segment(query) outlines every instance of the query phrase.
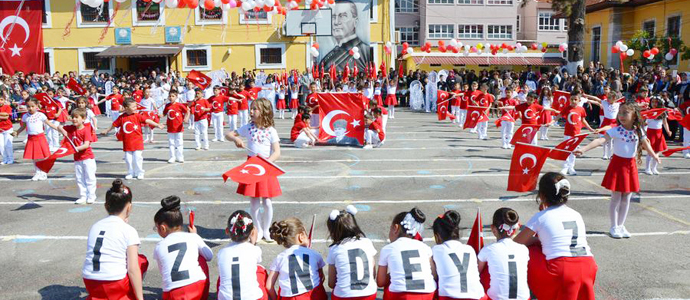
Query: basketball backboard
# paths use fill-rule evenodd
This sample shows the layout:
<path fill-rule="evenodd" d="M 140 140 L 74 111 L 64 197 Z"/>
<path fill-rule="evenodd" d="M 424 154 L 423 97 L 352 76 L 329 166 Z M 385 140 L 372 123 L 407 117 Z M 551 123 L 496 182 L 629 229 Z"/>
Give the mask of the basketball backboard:
<path fill-rule="evenodd" d="M 331 20 L 332 12 L 330 9 L 322 9 L 320 10 L 288 10 L 286 17 L 286 36 L 305 36 L 309 35 L 314 36 L 332 36 L 332 24 Z"/>

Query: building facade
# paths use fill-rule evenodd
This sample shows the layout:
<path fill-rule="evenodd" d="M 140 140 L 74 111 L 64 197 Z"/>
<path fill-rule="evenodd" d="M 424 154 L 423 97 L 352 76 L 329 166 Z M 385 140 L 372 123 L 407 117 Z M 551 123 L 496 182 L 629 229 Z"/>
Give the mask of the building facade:
<path fill-rule="evenodd" d="M 221 9 L 205 10 L 201 5 L 195 9 L 185 8 L 166 9 L 163 1 L 159 4 L 142 0 L 128 0 L 122 3 L 111 1 L 106 2 L 103 9 L 95 9 L 78 3 L 79 0 L 44 0 L 43 33 L 47 72 L 58 72 L 78 71 L 82 73 L 91 73 L 96 69 L 111 73 L 117 70 L 135 70 L 153 68 L 164 70 L 177 70 L 185 73 L 193 69 L 203 71 L 217 70 L 223 68 L 229 71 L 263 69 L 269 72 L 287 69 L 305 70 L 311 66 L 312 58 L 309 53 L 313 40 L 308 37 L 288 37 L 284 35 L 284 16 L 277 14 L 268 14 L 262 11 L 240 14 L 236 8 L 226 12 Z M 369 17 L 371 47 L 370 56 L 377 65 L 383 60 L 390 61 L 390 57 L 385 55 L 383 46 L 393 38 L 391 4 L 388 0 L 370 0 L 371 9 Z M 103 41 L 98 41 L 103 33 Z"/>
<path fill-rule="evenodd" d="M 686 0 L 589 0 L 587 2 L 585 50 L 585 62 L 601 62 L 606 66 L 616 68 L 620 67 L 620 57 L 611 53 L 611 48 L 619 40 L 627 43 L 637 31 L 642 30 L 647 31 L 652 37 L 674 37 L 679 38 L 687 44 L 690 40 L 690 3 Z M 681 53 L 668 64 L 671 69 L 686 72 L 690 71 L 690 60 L 680 60 Z M 633 59 L 641 59 L 641 49 L 635 49 L 636 53 Z"/>

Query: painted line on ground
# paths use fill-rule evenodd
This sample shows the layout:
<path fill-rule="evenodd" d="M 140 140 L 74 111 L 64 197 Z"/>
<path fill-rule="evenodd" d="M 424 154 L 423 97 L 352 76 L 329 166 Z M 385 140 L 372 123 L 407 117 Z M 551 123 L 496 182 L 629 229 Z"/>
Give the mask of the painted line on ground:
<path fill-rule="evenodd" d="M 339 205 L 346 204 L 396 204 L 400 203 L 413 204 L 436 203 L 471 203 L 494 202 L 535 202 L 535 197 L 519 197 L 513 198 L 505 195 L 503 199 L 495 197 L 478 199 L 479 198 L 453 199 L 401 199 L 379 200 L 334 200 L 312 201 L 283 201 L 275 200 L 271 203 L 275 205 L 314 205 L 314 206 L 335 204 Z M 76 205 L 71 201 L 60 201 L 49 200 L 45 201 L 10 201 L 0 202 L 0 205 L 25 205 L 29 204 L 38 205 Z M 242 201 L 227 201 L 217 200 L 213 201 L 205 200 L 199 200 L 197 201 L 185 201 L 186 204 L 203 205 L 238 205 L 249 204 L 250 201 L 240 200 Z M 641 199 L 672 199 L 676 200 L 683 199 L 690 199 L 690 195 L 682 194 L 674 194 L 670 195 L 653 195 L 638 197 Z M 592 196 L 588 197 L 570 197 L 568 201 L 606 200 L 609 200 L 611 196 Z M 159 206 L 161 201 L 133 201 L 134 204 L 153 205 Z M 101 201 L 96 201 L 94 205 L 105 204 Z"/>
<path fill-rule="evenodd" d="M 36 242 L 44 240 L 56 240 L 79 241 L 83 241 L 87 240 L 88 236 L 58 236 L 36 235 L 5 235 L 0 237 L 0 241 L 5 242 L 10 242 L 18 240 L 29 240 L 33 242 Z M 652 232 L 632 233 L 632 237 L 663 236 L 686 235 L 690 234 L 690 230 L 678 230 L 680 231 L 660 232 Z M 214 239 L 202 238 L 203 242 L 218 243 L 225 243 L 230 242 L 230 239 Z M 585 235 L 589 238 L 609 237 L 609 234 L 597 233 L 589 233 Z M 143 242 L 158 242 L 162 240 L 162 238 L 143 237 L 139 239 Z M 326 239 L 314 239 L 312 243 L 324 244 L 325 243 L 330 243 L 333 241 Z M 369 239 L 374 243 L 388 243 L 388 239 Z M 487 232 L 483 238 L 487 240 L 495 240 L 495 237 L 489 236 Z M 424 238 L 424 242 L 434 242 L 434 238 Z M 466 241 L 469 237 L 464 237 L 460 240 Z M 260 242 L 260 244 L 267 244 L 264 242 Z"/>

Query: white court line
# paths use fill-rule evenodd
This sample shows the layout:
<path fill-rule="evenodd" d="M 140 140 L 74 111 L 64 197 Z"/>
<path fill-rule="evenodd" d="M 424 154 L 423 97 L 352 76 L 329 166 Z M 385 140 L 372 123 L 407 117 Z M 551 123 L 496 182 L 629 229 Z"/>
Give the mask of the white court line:
<path fill-rule="evenodd" d="M 332 179 L 401 179 L 418 178 L 422 179 L 427 178 L 453 178 L 476 177 L 506 177 L 510 174 L 506 173 L 492 173 L 470 174 L 431 174 L 425 175 L 421 174 L 409 175 L 328 175 L 306 176 L 281 176 L 279 180 Z M 198 180 L 215 179 L 220 180 L 220 176 L 215 176 L 181 177 L 146 177 L 145 180 L 164 180 L 168 181 L 177 180 Z M 74 177 L 49 177 L 49 180 L 56 181 L 74 181 Z M 688 175 L 690 172 L 664 172 L 663 175 Z M 590 175 L 584 177 L 605 176 L 605 172 L 594 172 Z M 122 176 L 125 173 L 96 173 L 101 175 Z M 19 175 L 28 176 L 31 174 L 23 173 L 7 174 L 3 173 L 3 175 Z M 12 178 L 0 178 L 0 181 L 13 181 L 18 179 Z M 97 180 L 112 180 L 112 177 L 97 177 Z M 545 172 L 540 173 L 544 174 Z"/>
<path fill-rule="evenodd" d="M 0 241 L 7 242 L 21 240 L 36 241 L 49 240 L 62 240 L 75 241 L 73 240 L 82 241 L 87 240 L 88 236 L 57 236 L 35 235 L 5 235 L 0 237 Z M 632 233 L 632 237 L 659 236 L 688 235 L 690 231 L 686 230 L 685 231 L 679 230 L 680 231 L 662 232 L 654 232 Z M 202 238 L 203 242 L 220 243 L 225 243 L 230 242 L 230 239 L 212 239 Z M 154 238 L 144 237 L 139 239 L 144 242 L 158 242 L 162 240 L 162 238 Z M 591 233 L 586 235 L 589 238 L 609 237 L 608 234 Z M 326 243 L 330 243 L 333 241 L 326 239 L 315 239 L 311 242 L 321 244 Z M 388 243 L 388 239 L 369 239 L 374 243 Z M 484 237 L 485 240 L 494 240 L 496 238 L 487 234 Z M 424 238 L 424 242 L 431 242 L 436 241 L 432 238 Z M 469 237 L 464 237 L 460 239 L 466 241 Z"/>
<path fill-rule="evenodd" d="M 309 201 L 282 201 L 276 200 L 272 202 L 275 205 L 313 205 L 315 206 L 329 204 L 393 204 L 402 203 L 413 204 L 436 203 L 471 203 L 494 202 L 535 202 L 535 197 L 528 197 L 500 199 L 495 198 L 487 198 L 477 199 L 473 198 L 461 199 L 417 199 L 373 200 L 343 200 Z M 28 204 L 43 205 L 74 205 L 73 201 L 27 201 L 17 202 L 8 201 L 4 202 L 0 202 L 0 205 L 24 205 Z M 197 201 L 186 201 L 187 204 L 204 205 L 208 204 L 213 205 L 236 205 L 249 204 L 251 201 L 224 201 L 218 200 L 214 201 L 202 200 Z M 639 197 L 645 199 L 690 199 L 690 195 L 677 194 L 671 195 L 654 195 Z M 603 200 L 610 200 L 609 196 L 594 196 L 590 197 L 570 197 L 568 201 Z M 151 205 L 160 205 L 160 201 L 133 201 L 134 204 Z M 94 205 L 105 204 L 101 201 L 96 201 Z"/>

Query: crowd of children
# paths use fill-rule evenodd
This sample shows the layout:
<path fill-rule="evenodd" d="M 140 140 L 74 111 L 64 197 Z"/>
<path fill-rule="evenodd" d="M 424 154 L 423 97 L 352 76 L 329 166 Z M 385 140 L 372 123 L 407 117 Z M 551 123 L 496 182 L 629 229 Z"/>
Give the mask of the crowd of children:
<path fill-rule="evenodd" d="M 377 249 L 356 222 L 357 209 L 351 205 L 342 210 L 331 210 L 326 220 L 330 244 L 326 258 L 311 248 L 310 234 L 298 218 L 292 217 L 271 224 L 267 227 L 247 212 L 239 210 L 229 215 L 225 232 L 231 242 L 217 252 L 218 279 L 217 283 L 218 299 L 225 300 L 259 299 L 328 300 L 325 284 L 331 289 L 331 299 L 375 300 L 379 289 L 383 288 L 383 299 L 393 300 L 516 299 L 525 300 L 534 295 L 539 299 L 562 299 L 593 300 L 597 267 L 585 235 L 586 230 L 581 214 L 566 205 L 572 188 L 569 181 L 560 173 L 547 173 L 540 179 L 538 196 L 540 211 L 520 228 L 519 217 L 515 210 L 505 207 L 496 210 L 492 217 L 491 230 L 497 241 L 476 252 L 472 247 L 461 242 L 461 215 L 452 209 L 441 214 L 432 221 L 434 247 L 430 247 L 422 240 L 426 215 L 418 208 L 398 213 L 393 217 L 388 234 L 389 243 L 381 248 L 377 259 Z M 133 191 L 117 178 L 106 194 L 105 206 L 108 216 L 94 224 L 89 231 L 82 275 L 88 293 L 92 299 L 143 299 L 143 274 L 148 270 L 148 259 L 138 251 L 141 243 L 137 231 L 127 221 L 132 211 Z M 192 220 L 185 226 L 180 197 L 170 196 L 161 200 L 162 207 L 153 218 L 155 229 L 162 238 L 153 252 L 162 280 L 163 299 L 207 300 L 211 281 L 208 265 L 214 258 L 213 251 L 198 234 Z M 265 269 L 262 265 L 262 249 L 256 245 L 262 230 L 284 248 Z"/>

